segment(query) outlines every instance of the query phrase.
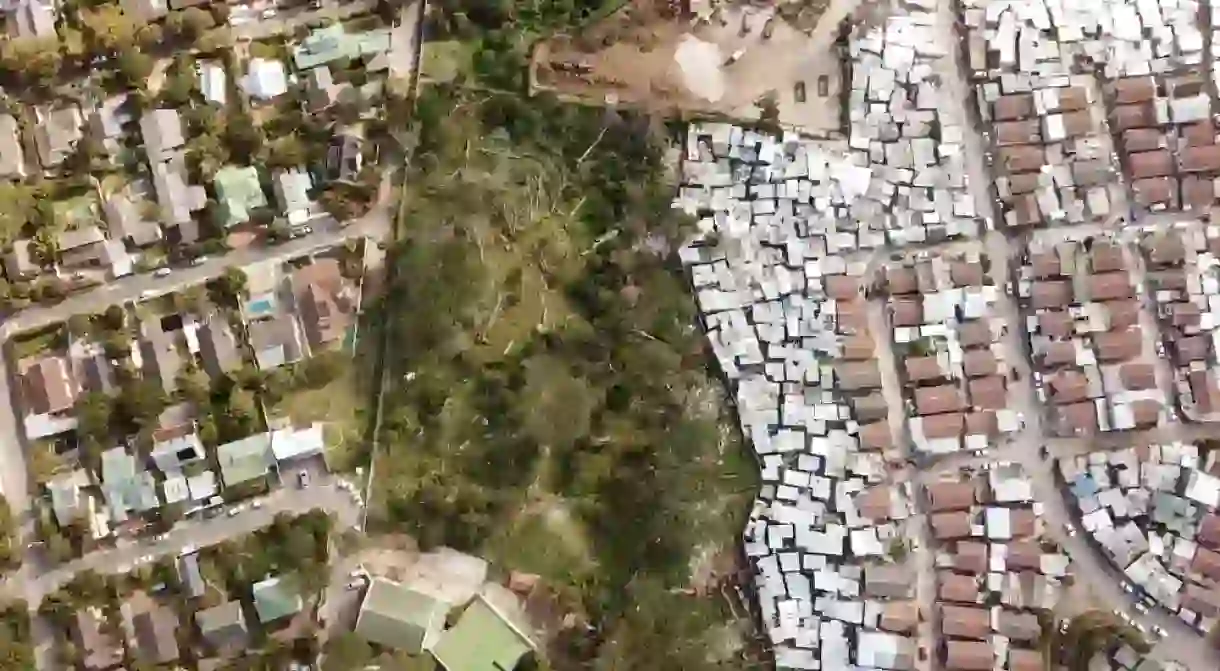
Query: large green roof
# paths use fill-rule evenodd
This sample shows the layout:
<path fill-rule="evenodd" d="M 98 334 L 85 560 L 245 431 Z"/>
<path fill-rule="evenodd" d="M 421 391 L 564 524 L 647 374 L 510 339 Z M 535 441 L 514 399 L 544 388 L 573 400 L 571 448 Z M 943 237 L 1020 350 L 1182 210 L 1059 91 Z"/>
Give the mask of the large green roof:
<path fill-rule="evenodd" d="M 303 606 L 303 602 L 294 580 L 286 576 L 277 576 L 257 583 L 252 587 L 255 609 L 260 621 L 264 623 L 271 622 L 299 612 Z"/>
<path fill-rule="evenodd" d="M 454 627 L 443 632 L 438 643 L 431 650 L 436 659 L 449 671 L 512 671 L 523 656 L 533 648 L 530 642 L 514 628 L 480 596 L 469 605 Z"/>
<path fill-rule="evenodd" d="M 443 627 L 448 608 L 447 604 L 435 598 L 388 580 L 379 578 L 372 581 L 360 611 L 356 625 L 356 632 L 369 641 L 390 648 L 401 649 L 411 654 L 418 654 L 433 641 Z"/>

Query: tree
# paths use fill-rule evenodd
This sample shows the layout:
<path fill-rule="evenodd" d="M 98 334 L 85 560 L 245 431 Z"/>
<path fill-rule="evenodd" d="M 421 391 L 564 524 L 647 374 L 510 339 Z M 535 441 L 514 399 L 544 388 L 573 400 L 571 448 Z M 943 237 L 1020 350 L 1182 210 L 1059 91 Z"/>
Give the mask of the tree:
<path fill-rule="evenodd" d="M 86 314 L 74 314 L 67 320 L 67 326 L 70 333 L 78 337 L 83 337 L 89 335 L 92 329 L 92 324 L 90 316 Z"/>
<path fill-rule="evenodd" d="M 151 56 L 132 45 L 128 45 L 120 51 L 117 60 L 119 72 L 125 83 L 130 88 L 142 88 L 154 69 L 154 62 Z"/>
<path fill-rule="evenodd" d="M 183 39 L 195 42 L 204 36 L 205 32 L 215 26 L 215 21 L 210 13 L 197 7 L 190 7 L 181 11 L 171 12 L 166 19 L 166 25 L 171 33 Z"/>
<path fill-rule="evenodd" d="M 248 294 L 248 277 L 245 272 L 235 266 L 230 266 L 225 268 L 222 274 L 209 283 L 209 287 L 212 291 L 212 298 L 213 302 L 231 307 L 237 307 L 240 301 L 245 299 Z"/>
<path fill-rule="evenodd" d="M 113 407 L 111 399 L 102 392 L 89 392 L 78 399 L 75 405 L 75 412 L 77 419 L 77 434 L 87 445 L 91 445 L 95 450 L 109 445 L 112 429 L 112 422 Z"/>
<path fill-rule="evenodd" d="M 118 400 L 118 407 L 122 415 L 128 422 L 136 427 L 146 427 L 155 425 L 160 415 L 167 405 L 168 399 L 159 379 L 145 379 L 124 386 Z"/>
<path fill-rule="evenodd" d="M 142 26 L 137 30 L 136 39 L 141 47 L 146 50 L 152 50 L 160 46 L 164 40 L 164 33 L 162 27 L 158 24 L 152 22 Z"/>
<path fill-rule="evenodd" d="M 300 166 L 306 162 L 307 156 L 307 148 L 300 138 L 294 133 L 274 141 L 270 146 L 269 156 L 267 162 L 268 166 L 272 168 L 288 169 Z"/>
<path fill-rule="evenodd" d="M 598 404 L 598 400 L 586 381 L 574 375 L 564 363 L 552 357 L 541 356 L 528 360 L 525 365 L 525 386 L 518 406 L 522 424 L 528 434 L 540 444 L 565 450 L 590 431 L 592 413 Z M 564 421 L 555 421 L 561 416 Z"/>
<path fill-rule="evenodd" d="M 177 381 L 178 389 L 183 399 L 199 407 L 207 403 L 210 397 L 209 378 L 203 371 L 195 367 L 191 367 L 180 372 Z"/>
<path fill-rule="evenodd" d="M 57 40 L 53 38 L 17 38 L 0 42 L 0 68 L 21 79 L 28 84 L 41 86 L 50 84 L 61 68 L 63 57 L 60 52 Z"/>
<path fill-rule="evenodd" d="M 230 119 L 225 128 L 224 141 L 232 159 L 233 160 L 249 166 L 262 149 L 264 142 L 263 134 L 254 123 L 254 119 L 245 113 L 236 115 Z"/>
<path fill-rule="evenodd" d="M 134 17 L 127 15 L 119 4 L 103 3 L 81 10 L 80 17 L 85 29 L 85 35 L 88 41 L 100 55 L 114 54 L 120 50 L 132 47 L 135 43 L 138 24 Z"/>
<path fill-rule="evenodd" d="M 20 237 L 23 227 L 33 219 L 36 213 L 36 200 L 34 190 L 23 184 L 6 181 L 0 182 L 0 245 L 7 247 Z"/>
<path fill-rule="evenodd" d="M 373 652 L 371 646 L 360 636 L 352 631 L 340 631 L 329 638 L 326 644 L 324 662 L 322 666 L 322 671 L 357 671 L 365 668 L 373 658 Z"/>
<path fill-rule="evenodd" d="M 235 388 L 231 394 L 229 400 L 229 411 L 231 415 L 240 420 L 251 420 L 257 417 L 257 402 L 253 393 L 248 390 L 241 388 Z"/>

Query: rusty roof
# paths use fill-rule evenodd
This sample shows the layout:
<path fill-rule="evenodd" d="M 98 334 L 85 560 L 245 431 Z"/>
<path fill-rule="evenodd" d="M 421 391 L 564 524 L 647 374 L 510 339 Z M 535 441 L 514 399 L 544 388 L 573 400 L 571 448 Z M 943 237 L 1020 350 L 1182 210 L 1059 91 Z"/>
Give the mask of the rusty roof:
<path fill-rule="evenodd" d="M 915 299 L 903 298 L 891 300 L 890 306 L 893 326 L 918 326 L 923 325 L 923 312 L 921 303 Z"/>
<path fill-rule="evenodd" d="M 1077 403 L 1058 406 L 1059 419 L 1062 430 L 1070 434 L 1079 435 L 1092 435 L 1098 432 L 1098 421 L 1096 408 L 1092 402 L 1081 402 Z"/>
<path fill-rule="evenodd" d="M 1216 139 L 1215 130 L 1210 120 L 1186 124 L 1179 127 L 1179 132 L 1184 141 L 1187 146 L 1204 146 L 1216 144 Z"/>
<path fill-rule="evenodd" d="M 987 556 L 987 545 L 977 541 L 959 541 L 956 547 L 956 554 L 953 558 L 955 569 L 976 575 L 986 572 L 988 567 Z"/>
<path fill-rule="evenodd" d="M 1070 313 L 1063 311 L 1045 311 L 1037 315 L 1038 332 L 1054 338 L 1065 338 L 1074 333 L 1074 319 Z M 1065 344 L 1063 343 L 1052 343 L 1052 347 Z"/>
<path fill-rule="evenodd" d="M 1181 182 L 1182 207 L 1189 209 L 1200 209 L 1210 207 L 1216 199 L 1215 192 L 1217 187 L 1216 180 L 1208 176 L 1188 175 Z"/>
<path fill-rule="evenodd" d="M 938 575 L 939 588 L 938 592 L 940 600 L 952 602 L 976 603 L 980 596 L 978 577 L 946 571 L 941 571 Z"/>
<path fill-rule="evenodd" d="M 1035 309 L 1060 308 L 1071 304 L 1074 297 L 1072 283 L 1068 280 L 1040 280 L 1032 283 L 1030 290 L 1030 298 L 1031 306 Z"/>
<path fill-rule="evenodd" d="M 1007 147 L 1000 147 L 998 151 L 999 166 L 1008 173 L 1020 173 L 1038 171 L 1046 162 L 1045 148 L 1040 145 L 1016 145 Z"/>
<path fill-rule="evenodd" d="M 915 406 L 919 415 L 930 415 L 947 412 L 961 411 L 967 406 L 961 390 L 954 386 L 946 384 L 934 387 L 924 387 L 915 389 Z"/>
<path fill-rule="evenodd" d="M 968 386 L 971 405 L 977 408 L 984 409 L 999 410 L 1007 407 L 1007 394 L 1004 376 L 996 375 L 969 380 Z"/>
<path fill-rule="evenodd" d="M 1132 297 L 1134 292 L 1129 275 L 1125 271 L 1096 274 L 1089 276 L 1086 283 L 1088 288 L 1088 300 L 1103 301 Z"/>
<path fill-rule="evenodd" d="M 987 637 L 991 634 L 989 613 L 985 608 L 974 606 L 952 605 L 942 605 L 942 629 L 946 635 L 964 638 L 982 639 Z"/>
<path fill-rule="evenodd" d="M 1142 128 L 1128 130 L 1122 133 L 1121 143 L 1124 150 L 1129 153 L 1144 152 L 1164 147 L 1166 143 L 1164 134 L 1156 129 Z"/>
<path fill-rule="evenodd" d="M 1074 403 L 1088 398 L 1088 385 L 1086 376 L 1080 371 L 1076 369 L 1069 369 L 1055 372 L 1045 377 L 1045 382 L 1051 401 L 1058 404 Z"/>
<path fill-rule="evenodd" d="M 958 330 L 958 337 L 963 347 L 973 347 L 991 344 L 994 340 L 990 324 L 985 320 L 978 320 L 976 321 L 970 321 L 959 325 Z"/>
<path fill-rule="evenodd" d="M 1181 170 L 1188 173 L 1207 172 L 1214 172 L 1220 169 L 1220 146 L 1214 145 L 1180 148 L 1179 153 Z"/>
<path fill-rule="evenodd" d="M 1145 206 L 1161 203 L 1172 203 L 1175 199 L 1175 194 L 1177 187 L 1177 179 L 1168 177 L 1153 178 L 1134 180 L 1132 186 L 1136 202 Z"/>
<path fill-rule="evenodd" d="M 884 450 L 894 447 L 894 439 L 887 420 L 881 420 L 861 427 L 859 433 L 860 445 L 862 449 L 879 449 Z"/>
<path fill-rule="evenodd" d="M 992 375 L 998 372 L 998 363 L 996 358 L 992 351 L 988 349 L 974 349 L 964 351 L 963 364 L 963 369 L 967 376 L 971 377 L 975 377 Z"/>
<path fill-rule="evenodd" d="M 1094 334 L 1094 344 L 1099 360 L 1109 362 L 1124 361 L 1138 357 L 1142 353 L 1143 337 L 1137 326 L 1123 331 L 1113 331 Z"/>
<path fill-rule="evenodd" d="M 922 432 L 927 439 L 934 440 L 962 436 L 965 418 L 961 413 L 951 413 L 932 415 L 922 418 Z"/>
<path fill-rule="evenodd" d="M 849 391 L 878 388 L 881 384 L 881 376 L 876 360 L 846 362 L 836 364 L 836 369 L 839 387 Z"/>
<path fill-rule="evenodd" d="M 926 489 L 930 502 L 930 511 L 935 512 L 941 512 L 953 510 L 962 510 L 970 508 L 976 501 L 976 486 L 971 482 L 942 482 L 927 485 Z"/>
<path fill-rule="evenodd" d="M 1018 121 L 1004 121 L 993 124 L 997 146 L 1018 144 L 1039 143 L 1043 142 L 1040 123 L 1036 118 Z"/>
<path fill-rule="evenodd" d="M 936 356 L 917 356 L 906 358 L 903 363 L 906 374 L 911 381 L 919 381 L 939 379 L 947 376 L 945 371 L 942 368 Z"/>
<path fill-rule="evenodd" d="M 952 511 L 954 512 L 935 513 L 930 517 L 934 536 L 937 540 L 944 540 L 968 537 L 971 533 L 971 514 L 966 511 Z"/>
<path fill-rule="evenodd" d="M 831 275 L 824 278 L 825 293 L 828 297 L 839 300 L 850 299 L 854 298 L 860 295 L 862 291 L 862 283 L 859 277 L 844 275 Z"/>
<path fill-rule="evenodd" d="M 1144 76 L 1119 79 L 1113 84 L 1115 104 L 1121 105 L 1125 104 L 1149 101 L 1156 97 L 1157 89 L 1156 82 L 1150 77 Z"/>
<path fill-rule="evenodd" d="M 1033 93 L 1015 93 L 1017 94 L 1001 95 L 993 104 L 993 118 L 998 121 L 1008 121 L 1026 118 L 1035 114 Z"/>
<path fill-rule="evenodd" d="M 976 262 L 958 261 L 950 262 L 950 279 L 954 286 L 958 287 L 975 286 L 983 286 L 985 278 L 984 270 L 981 263 Z"/>
<path fill-rule="evenodd" d="M 1155 111 L 1151 104 L 1144 103 L 1130 104 L 1115 106 L 1113 113 L 1113 128 L 1121 132 L 1135 128 L 1143 128 L 1155 126 L 1157 122 Z"/>
<path fill-rule="evenodd" d="M 966 433 L 969 435 L 977 435 L 994 436 L 999 434 L 998 418 L 995 412 L 990 410 L 982 410 L 968 413 L 966 416 Z"/>

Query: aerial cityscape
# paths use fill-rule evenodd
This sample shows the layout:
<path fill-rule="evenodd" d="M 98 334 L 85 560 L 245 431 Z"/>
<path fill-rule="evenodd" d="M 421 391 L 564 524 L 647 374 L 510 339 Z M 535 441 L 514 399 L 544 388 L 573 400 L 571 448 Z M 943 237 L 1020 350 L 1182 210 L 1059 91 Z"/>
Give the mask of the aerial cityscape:
<path fill-rule="evenodd" d="M 530 0 L 4 0 L 0 11 L 0 262 L 0 671 L 495 671 L 564 670 L 1213 671 L 1220 668 L 1220 227 L 1220 4 L 1195 0 Z"/>

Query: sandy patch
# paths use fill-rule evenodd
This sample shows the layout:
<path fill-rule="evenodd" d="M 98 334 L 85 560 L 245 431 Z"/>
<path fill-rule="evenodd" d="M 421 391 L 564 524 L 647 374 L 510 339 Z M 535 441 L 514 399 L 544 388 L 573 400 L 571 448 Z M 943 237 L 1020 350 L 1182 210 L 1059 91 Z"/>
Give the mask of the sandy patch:
<path fill-rule="evenodd" d="M 719 102 L 725 94 L 725 81 L 721 66 L 723 60 L 719 47 L 715 44 L 701 40 L 693 35 L 687 34 L 683 38 L 675 52 L 674 57 L 680 68 L 684 87 L 693 94 L 711 102 Z"/>

